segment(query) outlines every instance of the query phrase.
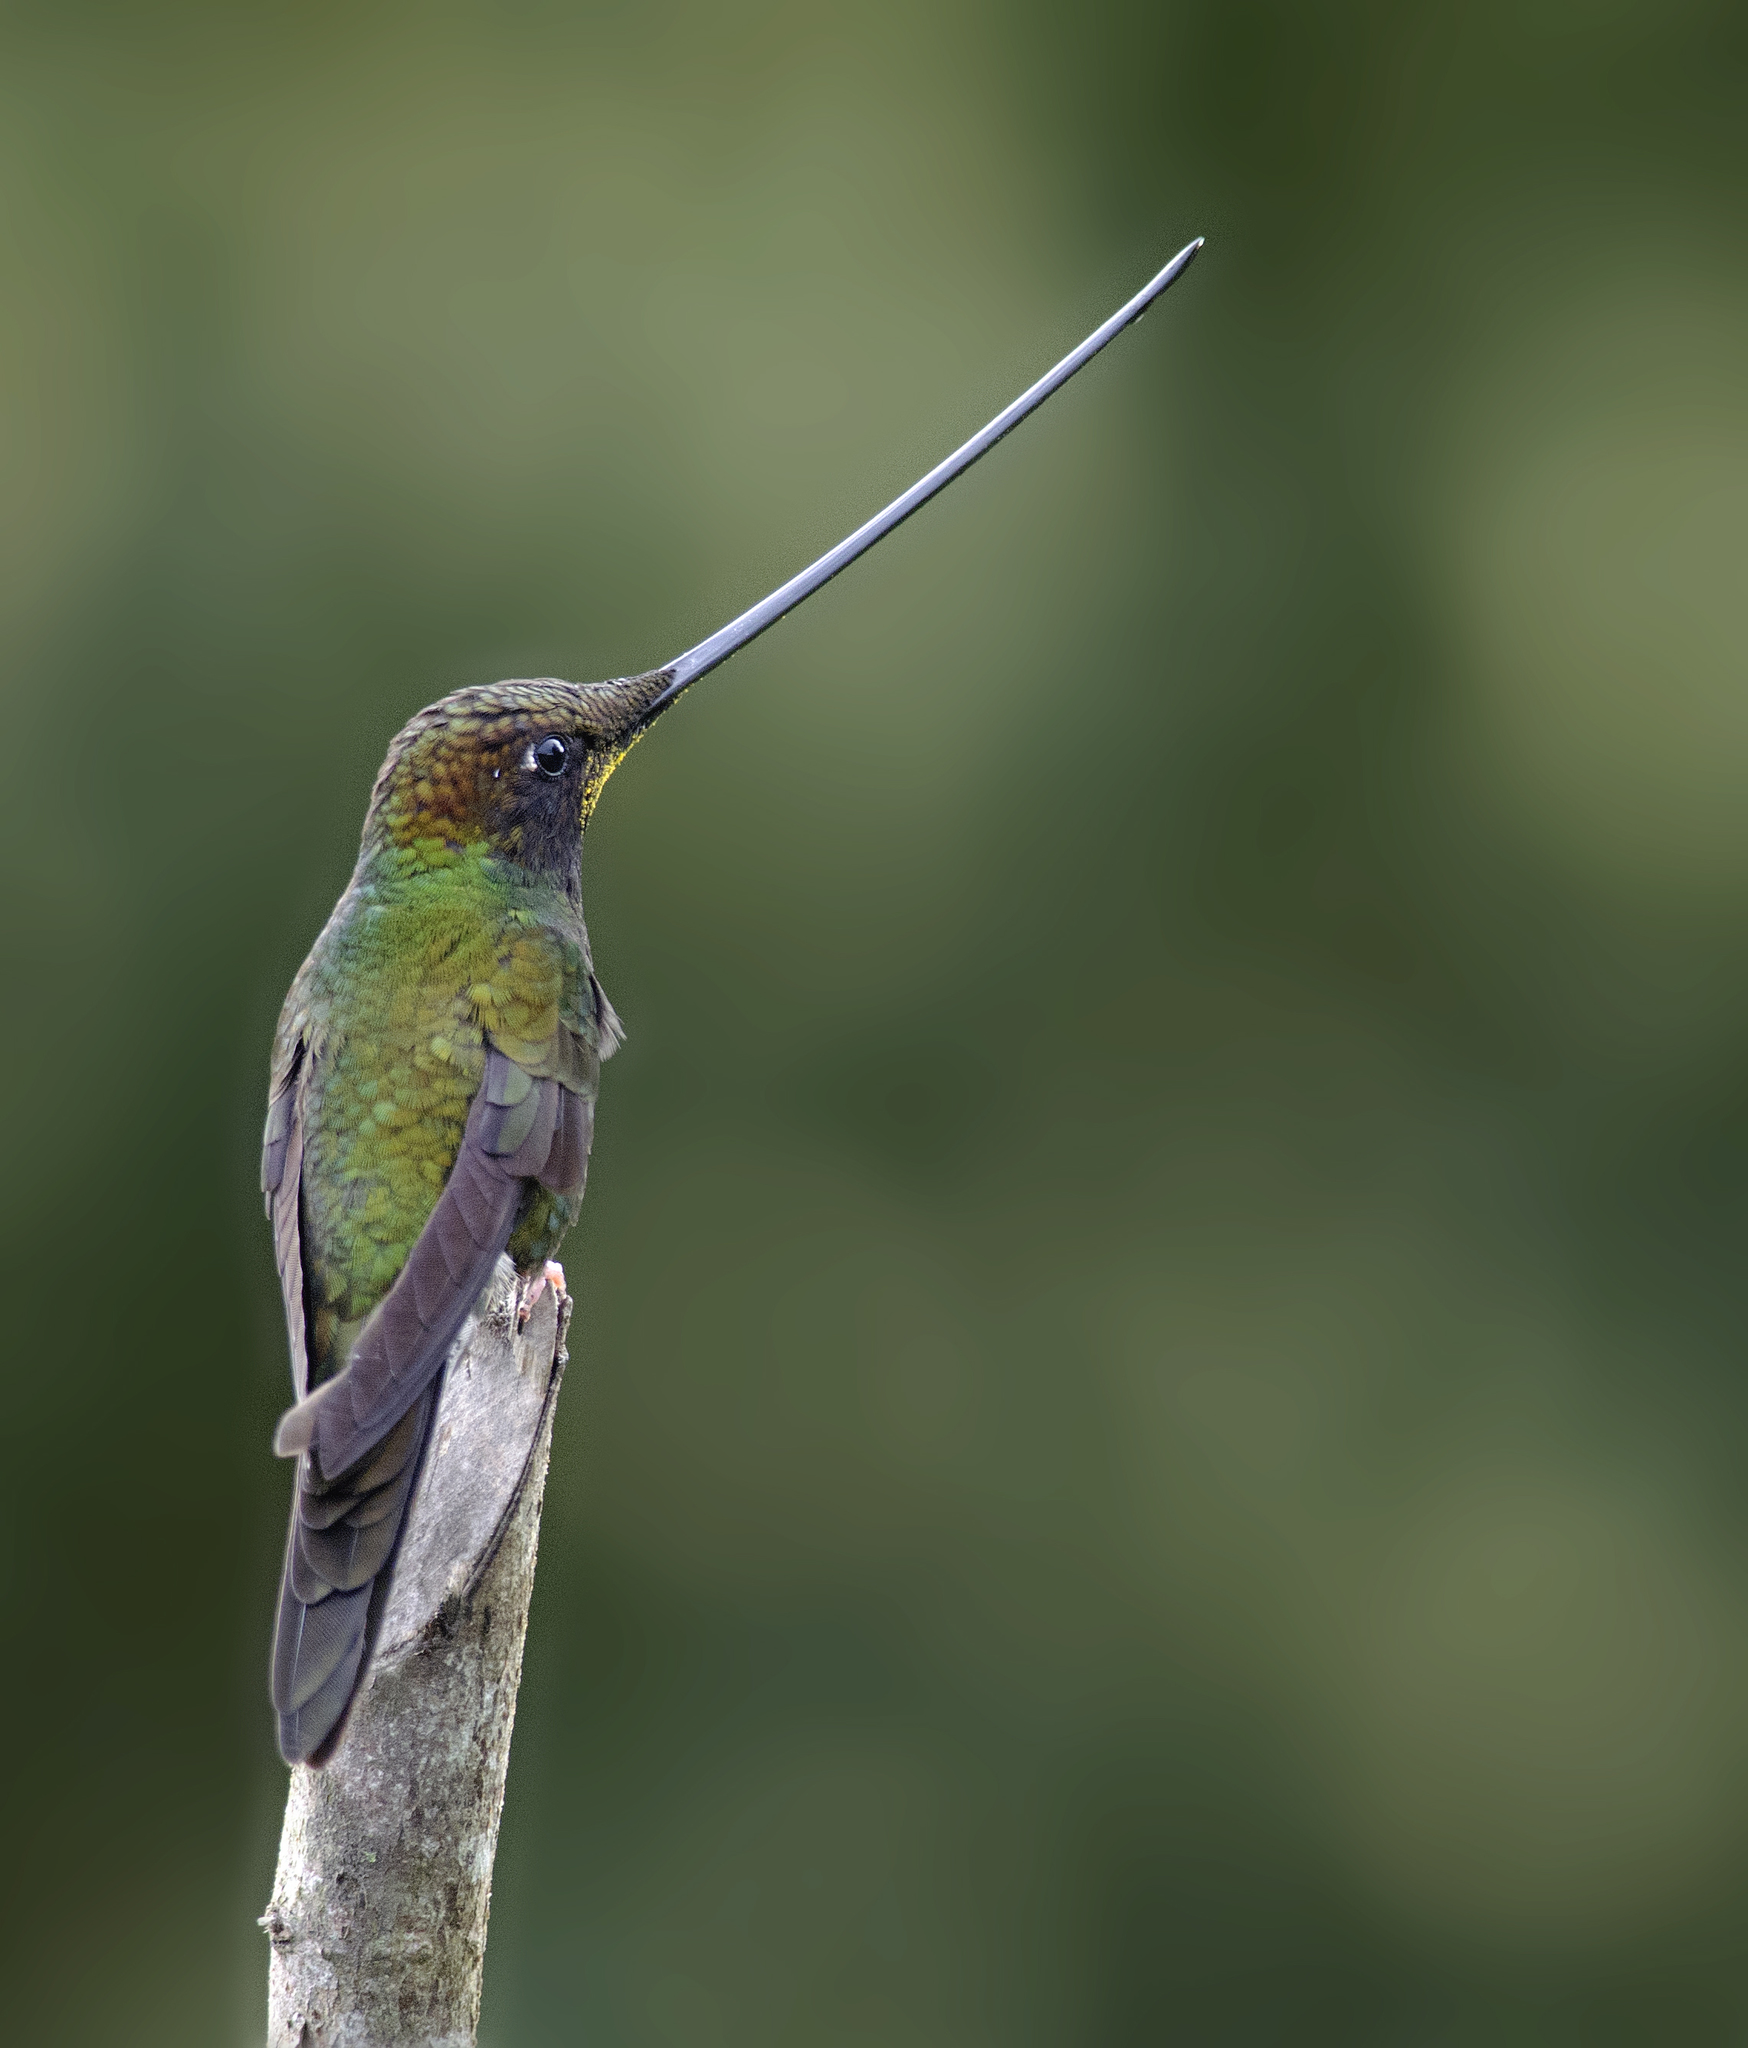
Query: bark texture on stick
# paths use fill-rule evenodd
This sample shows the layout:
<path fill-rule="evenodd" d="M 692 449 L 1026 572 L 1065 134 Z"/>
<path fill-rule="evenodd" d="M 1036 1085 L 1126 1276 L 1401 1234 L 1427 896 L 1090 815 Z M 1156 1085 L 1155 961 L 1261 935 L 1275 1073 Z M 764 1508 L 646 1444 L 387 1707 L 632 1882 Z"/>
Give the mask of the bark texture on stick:
<path fill-rule="evenodd" d="M 555 1400 L 564 1364 L 570 1306 L 545 1289 L 524 1331 L 515 1330 L 515 1275 L 505 1259 L 453 1350 L 374 1658 L 337 1753 L 323 1770 L 292 1770 L 273 1898 L 262 1921 L 270 1940 L 268 2048 L 474 2048 L 493 1870 L 533 1578 Z"/>

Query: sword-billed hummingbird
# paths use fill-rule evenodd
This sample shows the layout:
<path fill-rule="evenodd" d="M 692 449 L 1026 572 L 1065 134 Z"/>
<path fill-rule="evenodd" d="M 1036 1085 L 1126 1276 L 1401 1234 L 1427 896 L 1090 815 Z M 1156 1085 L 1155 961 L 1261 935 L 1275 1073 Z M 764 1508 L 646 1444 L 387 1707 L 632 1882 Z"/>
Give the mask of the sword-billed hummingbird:
<path fill-rule="evenodd" d="M 600 1067 L 620 1041 L 620 1026 L 594 974 L 579 888 L 583 829 L 611 772 L 679 694 L 823 585 L 979 458 L 1143 312 L 1194 260 L 1198 238 L 1060 363 L 951 456 L 818 561 L 674 662 L 636 677 L 582 686 L 548 678 L 463 689 L 418 713 L 395 738 L 373 788 L 356 871 L 287 994 L 273 1048 L 262 1179 L 283 1291 L 296 1404 L 280 1421 L 275 1449 L 299 1460 L 270 1676 L 286 1761 L 321 1764 L 333 1753 L 367 1664 L 450 1348 L 506 1250 L 534 1294 L 582 1201 Z"/>

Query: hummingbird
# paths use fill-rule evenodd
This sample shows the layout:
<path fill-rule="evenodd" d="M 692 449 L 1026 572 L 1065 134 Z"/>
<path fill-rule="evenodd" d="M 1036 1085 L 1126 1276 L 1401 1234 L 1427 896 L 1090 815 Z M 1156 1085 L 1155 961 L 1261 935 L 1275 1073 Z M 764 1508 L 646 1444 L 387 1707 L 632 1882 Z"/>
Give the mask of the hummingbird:
<path fill-rule="evenodd" d="M 595 974 L 581 897 L 584 829 L 612 772 L 677 697 L 841 571 L 977 460 L 1141 314 L 1188 266 L 1203 245 L 1199 237 L 1056 366 L 926 476 L 814 563 L 677 660 L 635 677 L 582 685 L 554 679 L 512 680 L 459 690 L 417 713 L 394 738 L 371 793 L 355 872 L 289 989 L 273 1043 L 261 1180 L 283 1295 L 295 1405 L 279 1420 L 274 1450 L 298 1461 L 269 1684 L 283 1759 L 320 1767 L 334 1754 L 368 1665 L 451 1349 L 503 1254 L 515 1263 L 524 1313 L 544 1285 L 564 1286 L 554 1257 L 583 1200 L 601 1069 L 624 1031 Z"/>

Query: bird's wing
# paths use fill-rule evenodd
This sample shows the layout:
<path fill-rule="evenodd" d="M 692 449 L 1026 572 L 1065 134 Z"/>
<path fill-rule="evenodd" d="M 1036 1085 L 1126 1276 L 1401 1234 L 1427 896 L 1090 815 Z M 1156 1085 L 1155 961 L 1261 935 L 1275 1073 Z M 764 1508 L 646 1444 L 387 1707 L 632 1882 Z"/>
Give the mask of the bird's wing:
<path fill-rule="evenodd" d="M 278 1715 L 280 1752 L 288 1763 L 323 1763 L 337 1744 L 386 1608 L 393 1559 L 409 1501 L 420 1470 L 438 1394 L 434 1384 L 417 1397 L 397 1424 L 382 1437 L 366 1464 L 327 1487 L 306 1457 L 300 1460 L 281 1586 L 271 1668 L 271 1697 Z"/>
<path fill-rule="evenodd" d="M 348 1473 L 394 1428 L 435 1377 L 511 1236 L 529 1181 L 569 1195 L 581 1191 L 592 1133 L 593 1089 L 583 1095 L 553 1076 L 538 1078 L 493 1045 L 448 1178 L 396 1281 L 365 1323 L 345 1369 L 300 1400 L 280 1421 L 274 1447 L 283 1457 L 310 1451 L 324 1483 Z"/>
<path fill-rule="evenodd" d="M 261 1185 L 273 1237 L 275 1255 L 282 1291 L 295 1397 L 301 1400 L 308 1391 L 309 1373 L 304 1272 L 302 1258 L 299 1200 L 303 1149 L 302 1082 L 305 1048 L 300 1038 L 294 1042 L 282 1070 L 277 1060 L 263 1141 Z"/>
<path fill-rule="evenodd" d="M 531 1181 L 570 1195 L 581 1191 L 592 1133 L 593 1101 L 552 1078 L 537 1078 L 492 1046 L 449 1178 L 395 1283 L 364 1325 L 345 1369 L 310 1394 L 303 1362 L 299 1404 L 282 1418 L 275 1444 L 282 1455 L 300 1454 L 273 1652 L 272 1691 L 286 1761 L 322 1763 L 337 1744 L 385 1608 L 394 1553 L 420 1468 L 448 1352 L 504 1249 Z M 297 1226 L 301 1123 L 295 1070 L 270 1107 L 263 1178 L 274 1176 L 269 1199 L 293 1339 L 295 1379 L 303 1356 L 303 1278 Z"/>
<path fill-rule="evenodd" d="M 521 1021 L 529 1035 L 514 1034 L 508 1018 L 495 1019 L 488 1032 L 489 1042 L 532 1075 L 556 1080 L 592 1101 L 598 1086 L 600 1067 L 622 1044 L 625 1030 L 594 974 L 585 945 L 573 937 L 542 934 L 539 941 L 525 940 L 529 954 L 537 951 L 549 979 L 549 999 Z"/>

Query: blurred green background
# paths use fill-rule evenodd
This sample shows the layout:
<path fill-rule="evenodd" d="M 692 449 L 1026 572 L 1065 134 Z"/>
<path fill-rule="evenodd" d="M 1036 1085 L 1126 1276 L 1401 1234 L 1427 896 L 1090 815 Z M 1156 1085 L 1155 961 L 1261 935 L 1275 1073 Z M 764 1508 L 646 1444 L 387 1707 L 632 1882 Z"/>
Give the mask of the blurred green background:
<path fill-rule="evenodd" d="M 499 1865 L 482 2039 L 488 2048 L 1741 2042 L 1748 2034 L 1748 349 L 1748 28 L 1727 0 L 1542 0 L 1454 9 L 1236 4 L 659 5 L 7 9 L 0 31 L 0 687 L 4 694 L 5 1563 L 7 2039 L 156 2048 L 260 2038 L 266 1901 L 283 1792 L 262 1686 L 288 1479 L 267 1452 L 287 1373 L 255 1170 L 267 1043 L 282 991 L 349 871 L 371 776 L 395 727 L 441 691 L 510 674 L 622 674 L 689 645 L 907 483 L 1201 230 L 1207 255 L 1146 323 L 920 521 L 703 688 L 612 785 L 586 849 L 595 954 L 631 1039 L 607 1074 L 587 1214 L 567 1253 L 579 1302 Z"/>

